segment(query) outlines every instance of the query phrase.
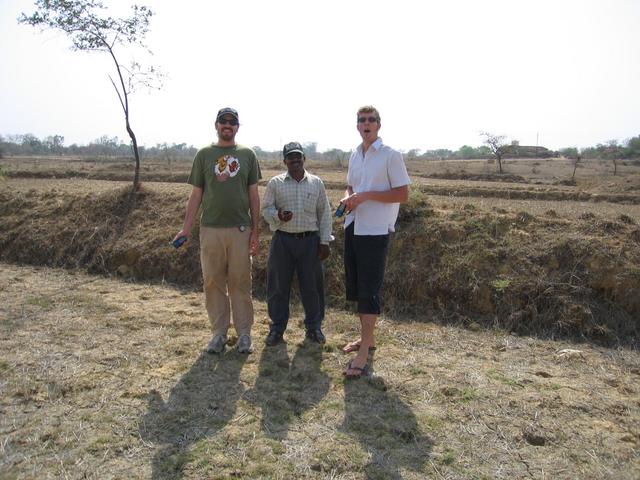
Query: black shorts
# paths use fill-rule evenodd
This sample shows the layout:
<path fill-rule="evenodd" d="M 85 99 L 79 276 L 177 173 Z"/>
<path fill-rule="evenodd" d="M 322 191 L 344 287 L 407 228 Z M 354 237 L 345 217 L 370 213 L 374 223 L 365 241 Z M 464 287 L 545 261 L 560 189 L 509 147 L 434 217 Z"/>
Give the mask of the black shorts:
<path fill-rule="evenodd" d="M 357 312 L 364 314 L 381 314 L 380 292 L 382 287 L 389 241 L 389 234 L 381 235 L 354 235 L 354 221 L 345 229 L 344 257 L 346 292 L 346 298 L 350 301 L 357 301 Z"/>

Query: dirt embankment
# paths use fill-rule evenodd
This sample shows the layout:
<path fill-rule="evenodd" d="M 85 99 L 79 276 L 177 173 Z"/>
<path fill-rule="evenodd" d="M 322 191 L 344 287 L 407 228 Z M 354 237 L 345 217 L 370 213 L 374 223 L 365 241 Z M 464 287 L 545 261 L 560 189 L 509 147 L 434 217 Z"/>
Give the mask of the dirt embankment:
<path fill-rule="evenodd" d="M 454 172 L 438 172 L 440 173 L 421 174 L 417 176 L 425 178 L 447 179 L 454 180 L 477 181 L 507 182 L 510 183 L 529 183 L 529 181 L 520 175 L 508 174 L 483 174 L 479 173 L 475 174 L 471 174 L 462 172 L 452 173 Z"/>
<path fill-rule="evenodd" d="M 63 178 L 76 179 L 116 181 L 123 181 L 127 182 L 132 181 L 133 174 L 120 165 L 118 171 L 107 171 L 103 170 L 93 171 L 64 170 L 59 169 L 51 170 L 44 169 L 40 170 L 11 170 L 4 173 L 8 178 L 61 179 Z M 145 173 L 145 181 L 183 183 L 187 181 L 189 174 L 183 171 L 177 171 L 175 172 L 156 172 L 151 175 Z"/>
<path fill-rule="evenodd" d="M 587 215 L 575 221 L 557 217 L 552 211 L 543 216 L 482 211 L 469 204 L 462 208 L 435 211 L 424 194 L 417 191 L 402 209 L 390 252 L 384 292 L 387 312 L 398 315 L 406 314 L 442 319 L 471 326 L 498 325 L 521 333 L 564 334 L 588 337 L 605 342 L 636 342 L 640 331 L 640 230 L 634 219 L 624 215 L 613 221 Z M 146 184 L 142 191 L 131 198 L 129 188 L 89 194 L 74 194 L 59 190 L 0 193 L 0 260 L 22 263 L 87 268 L 90 272 L 116 274 L 145 281 L 165 281 L 199 288 L 201 283 L 197 230 L 191 244 L 176 251 L 169 243 L 183 216 L 185 200 L 184 194 Z M 330 305 L 344 306 L 342 262 L 342 230 L 336 222 L 334 251 L 326 264 L 327 291 Z M 269 234 L 264 224 L 260 254 L 254 258 L 254 293 L 260 297 L 264 295 Z"/>
<path fill-rule="evenodd" d="M 614 193 L 600 194 L 582 191 L 565 191 L 549 188 L 542 188 L 538 190 L 530 189 L 497 188 L 493 187 L 489 188 L 468 186 L 463 188 L 457 186 L 425 185 L 420 188 L 426 193 L 437 195 L 464 197 L 499 198 L 529 200 L 566 201 L 577 201 L 604 202 L 636 205 L 640 203 L 640 195 L 620 193 Z"/>

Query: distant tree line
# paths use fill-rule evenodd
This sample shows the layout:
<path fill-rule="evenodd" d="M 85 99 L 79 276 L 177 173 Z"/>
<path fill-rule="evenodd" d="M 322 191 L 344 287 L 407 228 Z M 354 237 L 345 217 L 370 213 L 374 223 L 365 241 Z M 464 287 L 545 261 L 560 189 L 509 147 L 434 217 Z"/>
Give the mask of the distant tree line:
<path fill-rule="evenodd" d="M 64 137 L 60 135 L 47 136 L 41 139 L 32 134 L 16 135 L 0 136 L 0 154 L 11 155 L 64 155 L 94 157 L 129 157 L 133 156 L 131 143 L 126 143 L 117 137 L 111 137 L 104 135 L 86 145 L 73 144 L 69 146 L 64 146 Z M 174 159 L 192 159 L 197 152 L 197 148 L 183 143 L 177 144 L 159 143 L 151 147 L 139 146 L 140 154 L 144 157 Z"/>
<path fill-rule="evenodd" d="M 561 149 L 559 153 L 566 158 L 572 159 L 574 164 L 572 179 L 574 179 L 578 165 L 582 159 L 588 159 L 599 158 L 609 160 L 613 163 L 614 169 L 614 175 L 616 175 L 618 170 L 618 162 L 627 159 L 633 159 L 636 163 L 640 157 L 640 136 L 630 138 L 621 144 L 616 140 L 611 140 L 603 144 L 599 144 L 594 147 L 584 148 L 580 149 L 573 147 Z"/>
<path fill-rule="evenodd" d="M 434 149 L 421 151 L 420 149 L 412 149 L 405 153 L 405 158 L 410 159 L 440 160 L 457 159 L 488 158 L 492 156 L 490 149 L 486 146 L 474 147 L 468 145 L 464 145 L 455 151 L 450 149 Z"/>
<path fill-rule="evenodd" d="M 41 139 L 32 134 L 28 134 L 0 136 L 0 155 L 47 155 L 65 155 L 95 157 L 130 157 L 132 153 L 131 143 L 126 143 L 116 136 L 112 137 L 104 135 L 86 145 L 73 144 L 69 146 L 64 145 L 64 136 L 58 135 L 48 136 Z M 198 149 L 185 143 L 159 143 L 151 147 L 139 146 L 141 156 L 148 158 L 184 159 L 193 159 Z M 308 158 L 326 160 L 338 163 L 347 162 L 351 152 L 334 148 L 323 152 L 317 152 L 317 142 L 302 143 Z M 281 160 L 283 155 L 280 150 L 272 151 L 263 150 L 260 146 L 253 146 L 254 150 L 260 159 Z"/>
<path fill-rule="evenodd" d="M 317 150 L 317 142 L 303 142 L 302 144 L 305 154 L 308 159 L 327 161 L 339 165 L 346 165 L 352 151 L 345 151 L 340 149 L 334 148 L 321 152 Z M 253 146 L 252 148 L 260 159 L 277 160 L 282 160 L 282 150 L 270 151 L 265 150 L 258 146 Z"/>
<path fill-rule="evenodd" d="M 0 136 L 0 155 L 67 155 L 92 157 L 130 157 L 132 153 L 131 143 L 126 143 L 117 137 L 102 136 L 86 145 L 75 144 L 64 146 L 64 136 L 58 135 L 47 136 L 41 139 L 32 134 Z M 544 147 L 522 146 L 515 140 L 501 146 L 504 158 L 539 158 L 561 156 L 575 160 L 598 158 L 610 160 L 636 158 L 640 158 L 640 134 L 623 142 L 612 140 L 606 143 L 580 149 L 573 147 L 552 151 Z M 495 158 L 495 153 L 489 145 L 475 147 L 464 145 L 457 150 L 443 149 L 424 150 L 414 149 L 405 152 L 405 158 L 409 160 L 428 160 L 485 159 Z M 149 158 L 177 159 L 193 159 L 197 151 L 196 147 L 181 143 L 159 143 L 152 147 L 140 146 L 141 156 Z M 328 161 L 337 165 L 346 165 L 351 152 L 335 148 L 329 149 L 323 152 L 318 151 L 316 142 L 307 142 L 303 144 L 307 157 L 314 160 Z M 258 146 L 252 146 L 260 159 L 280 160 L 283 156 L 280 150 L 272 151 L 264 150 Z"/>
<path fill-rule="evenodd" d="M 563 157 L 575 159 L 577 158 L 590 159 L 594 158 L 613 159 L 621 159 L 640 158 L 640 134 L 621 143 L 616 140 L 611 140 L 603 144 L 598 144 L 594 147 L 588 147 L 580 149 L 574 147 L 561 149 L 559 152 Z"/>

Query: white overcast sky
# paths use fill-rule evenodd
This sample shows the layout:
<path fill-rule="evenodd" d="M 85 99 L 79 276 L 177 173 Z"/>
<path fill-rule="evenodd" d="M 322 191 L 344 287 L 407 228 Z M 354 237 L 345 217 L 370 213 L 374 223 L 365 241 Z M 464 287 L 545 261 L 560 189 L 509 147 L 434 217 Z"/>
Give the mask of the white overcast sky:
<path fill-rule="evenodd" d="M 155 11 L 147 44 L 155 54 L 151 62 L 168 74 L 162 91 L 137 91 L 131 99 L 131 123 L 140 143 L 149 146 L 163 141 L 202 146 L 215 139 L 213 124 L 216 110 L 226 105 L 239 109 L 241 125 L 237 140 L 243 144 L 274 151 L 287 141 L 317 142 L 320 151 L 334 147 L 349 150 L 359 143 L 354 114 L 361 105 L 374 104 L 382 114 L 381 135 L 387 144 L 403 150 L 446 148 L 483 144 L 479 131 L 490 131 L 531 146 L 537 143 L 554 149 L 571 146 L 586 147 L 612 139 L 623 140 L 640 134 L 640 0 L 450 0 L 446 1 L 276 0 L 178 1 L 140 0 Z M 106 55 L 72 52 L 64 34 L 16 24 L 20 12 L 33 13 L 33 3 L 25 0 L 0 0 L 0 134 L 64 135 L 66 144 L 87 143 L 105 134 L 127 139 L 122 112 L 108 77 L 113 71 Z M 123 0 L 104 1 L 118 13 L 127 15 L 130 2 Z"/>

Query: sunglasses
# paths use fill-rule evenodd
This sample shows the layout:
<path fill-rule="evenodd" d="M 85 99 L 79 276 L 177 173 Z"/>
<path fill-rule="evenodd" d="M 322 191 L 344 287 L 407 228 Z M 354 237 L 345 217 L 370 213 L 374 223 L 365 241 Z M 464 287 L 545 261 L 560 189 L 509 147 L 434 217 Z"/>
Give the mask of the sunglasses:
<path fill-rule="evenodd" d="M 359 122 L 357 123 L 364 123 L 368 121 L 370 123 L 375 123 L 379 120 L 376 117 L 372 116 L 368 117 L 358 117 L 357 121 Z"/>
<path fill-rule="evenodd" d="M 234 119 L 230 119 L 220 118 L 219 120 L 218 118 L 218 123 L 222 125 L 227 125 L 235 126 L 239 125 L 239 124 L 238 120 Z"/>

